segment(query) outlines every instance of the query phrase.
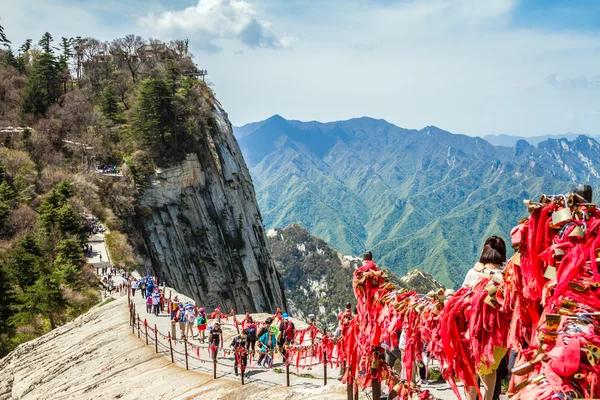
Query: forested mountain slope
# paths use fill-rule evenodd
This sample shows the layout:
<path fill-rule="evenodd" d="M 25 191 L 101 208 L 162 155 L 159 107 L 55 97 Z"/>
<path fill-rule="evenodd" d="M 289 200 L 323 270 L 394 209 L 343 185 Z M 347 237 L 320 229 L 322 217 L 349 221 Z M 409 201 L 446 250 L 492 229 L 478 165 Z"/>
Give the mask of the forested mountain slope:
<path fill-rule="evenodd" d="M 559 193 L 571 190 L 575 183 L 584 182 L 597 187 L 600 182 L 600 144 L 593 138 L 581 136 L 573 140 L 551 138 L 534 147 L 521 139 L 512 147 L 497 147 L 480 138 L 454 134 L 432 126 L 417 130 L 402 129 L 383 120 L 363 118 L 328 123 L 289 121 L 277 115 L 267 120 L 236 128 L 236 134 L 254 179 L 260 208 L 267 228 L 282 227 L 296 222 L 346 254 L 360 254 L 366 249 L 373 250 L 375 257 L 399 275 L 417 267 L 431 273 L 444 285 L 455 287 L 461 283 L 465 273 L 474 264 L 486 236 L 500 234 L 506 239 L 511 228 L 526 212 L 521 200 L 545 193 Z"/>
<path fill-rule="evenodd" d="M 299 225 L 291 225 L 283 229 L 272 229 L 267 233 L 270 250 L 277 268 L 281 274 L 285 289 L 289 307 L 294 316 L 307 320 L 308 314 L 314 314 L 319 324 L 334 329 L 337 323 L 337 316 L 345 307 L 347 303 L 356 304 L 353 292 L 352 281 L 354 270 L 362 265 L 362 257 L 344 255 L 320 239 L 311 235 L 306 229 Z M 397 287 L 424 293 L 442 287 L 431 275 L 418 270 L 413 271 L 400 279 L 384 265 L 379 265 L 387 273 L 391 282 Z"/>

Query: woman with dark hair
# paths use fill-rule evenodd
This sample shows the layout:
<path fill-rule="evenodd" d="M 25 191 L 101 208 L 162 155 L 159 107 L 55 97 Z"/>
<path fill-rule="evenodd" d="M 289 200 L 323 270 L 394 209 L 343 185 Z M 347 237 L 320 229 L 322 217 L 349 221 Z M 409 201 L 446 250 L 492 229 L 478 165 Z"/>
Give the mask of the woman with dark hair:
<path fill-rule="evenodd" d="M 463 283 L 463 287 L 473 287 L 482 279 L 490 277 L 497 274 L 501 278 L 501 274 L 503 265 L 506 261 L 506 245 L 503 239 L 497 236 L 491 236 L 485 242 L 479 261 L 468 272 Z M 485 389 L 485 400 L 493 400 L 497 374 L 497 370 L 508 349 L 494 346 L 494 357 L 495 361 L 491 366 L 483 365 L 477 366 L 478 374 L 481 378 Z M 476 389 L 473 387 L 466 390 L 466 400 L 473 400 L 477 399 Z"/>
<path fill-rule="evenodd" d="M 468 272 L 463 283 L 463 287 L 472 287 L 485 277 L 489 277 L 497 272 L 501 272 L 503 264 L 506 262 L 506 246 L 504 240 L 497 236 L 491 236 L 486 241 L 479 260 Z"/>

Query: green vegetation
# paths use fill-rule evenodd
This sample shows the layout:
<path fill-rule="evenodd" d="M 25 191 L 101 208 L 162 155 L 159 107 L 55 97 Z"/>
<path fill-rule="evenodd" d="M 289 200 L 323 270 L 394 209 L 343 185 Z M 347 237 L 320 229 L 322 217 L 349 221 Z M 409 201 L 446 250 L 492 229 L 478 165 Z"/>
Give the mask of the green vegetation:
<path fill-rule="evenodd" d="M 18 48 L 11 48 L 6 32 L 0 25 L 0 127 L 7 133 L 0 133 L 0 358 L 19 344 L 43 334 L 81 314 L 98 302 L 98 281 L 87 267 L 82 248 L 88 237 L 86 215 L 95 215 L 112 231 L 106 238 L 111 258 L 117 267 L 132 269 L 136 264 L 130 242 L 137 239 L 131 220 L 138 210 L 136 199 L 139 191 L 145 187 L 156 168 L 179 160 L 203 143 L 205 134 L 214 123 L 212 112 L 213 94 L 205 83 L 185 74 L 196 69 L 187 48 L 187 41 L 160 42 L 131 35 L 108 42 L 102 42 L 92 38 L 62 38 L 56 42 L 49 32 L 36 43 L 30 38 Z M 117 167 L 125 175 L 117 179 L 110 179 L 94 172 L 98 163 Z"/>
<path fill-rule="evenodd" d="M 349 302 L 354 306 L 355 300 L 352 285 L 352 280 L 354 269 L 362 264 L 361 258 L 349 257 L 342 259 L 342 255 L 322 240 L 309 234 L 307 230 L 299 225 L 291 225 L 283 229 L 276 229 L 275 234 L 268 237 L 269 245 L 275 264 L 282 277 L 287 299 L 292 310 L 296 312 L 295 316 L 307 319 L 308 314 L 315 314 L 316 320 L 320 327 L 332 330 L 338 325 L 337 315 L 345 309 L 345 305 Z M 388 268 L 382 266 L 389 279 L 396 287 L 419 291 L 423 294 L 440 286 L 431 276 L 420 271 L 405 278 L 400 279 Z"/>
<path fill-rule="evenodd" d="M 116 300 L 114 297 L 110 297 L 104 300 L 104 301 L 100 303 L 98 307 L 101 307 L 112 302 Z"/>
<path fill-rule="evenodd" d="M 117 231 L 113 231 L 105 234 L 105 243 L 109 253 L 112 264 L 118 268 L 122 268 L 126 270 L 130 270 L 134 268 L 136 264 L 135 262 L 133 250 L 128 242 L 128 236 Z"/>

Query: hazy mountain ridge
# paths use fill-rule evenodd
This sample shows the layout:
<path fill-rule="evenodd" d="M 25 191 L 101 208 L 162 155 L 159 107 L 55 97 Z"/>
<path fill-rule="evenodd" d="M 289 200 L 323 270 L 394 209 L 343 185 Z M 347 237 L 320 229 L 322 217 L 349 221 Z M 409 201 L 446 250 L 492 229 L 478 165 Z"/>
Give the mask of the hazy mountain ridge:
<path fill-rule="evenodd" d="M 326 123 L 290 121 L 277 116 L 236 130 L 238 140 L 255 180 L 259 204 L 267 229 L 297 223 L 346 254 L 359 254 L 367 248 L 372 249 L 380 260 L 401 276 L 417 266 L 433 274 L 443 285 L 454 286 L 461 284 L 465 271 L 473 265 L 486 235 L 501 234 L 507 239 L 510 228 L 527 213 L 521 201 L 525 198 L 571 190 L 575 182 L 588 182 L 596 187 L 600 182 L 600 144 L 593 138 L 581 136 L 572 141 L 565 139 L 549 139 L 534 147 L 522 139 L 512 147 L 495 146 L 480 138 L 453 134 L 433 126 L 417 130 L 402 129 L 385 121 L 362 117 L 352 120 Z"/>
<path fill-rule="evenodd" d="M 504 134 L 492 135 L 487 135 L 483 136 L 483 139 L 496 146 L 513 147 L 519 140 L 523 140 L 532 145 L 536 146 L 540 143 L 549 139 L 559 139 L 564 138 L 571 141 L 582 135 L 593 138 L 597 140 L 600 136 L 596 135 L 572 133 L 567 133 L 563 134 L 552 134 L 530 137 L 516 136 Z"/>

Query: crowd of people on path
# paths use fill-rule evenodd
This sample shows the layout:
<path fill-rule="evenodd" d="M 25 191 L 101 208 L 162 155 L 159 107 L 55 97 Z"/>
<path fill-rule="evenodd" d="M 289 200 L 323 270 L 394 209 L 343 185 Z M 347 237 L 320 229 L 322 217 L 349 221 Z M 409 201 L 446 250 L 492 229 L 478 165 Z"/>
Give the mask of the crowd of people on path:
<path fill-rule="evenodd" d="M 90 233 L 90 235 L 93 235 L 99 233 L 104 233 L 106 229 L 105 228 L 103 224 L 95 217 L 92 216 L 87 218 L 88 222 L 88 229 Z M 91 246 L 90 249 L 91 251 Z"/>
<path fill-rule="evenodd" d="M 121 175 L 122 173 L 120 169 L 119 170 L 117 166 L 105 163 L 100 163 L 97 167 L 97 173 L 107 175 Z"/>
<path fill-rule="evenodd" d="M 169 316 L 171 323 L 171 337 L 187 341 L 197 340 L 199 344 L 207 344 L 213 360 L 218 358 L 219 350 L 223 351 L 226 344 L 223 337 L 222 321 L 231 319 L 237 331 L 229 345 L 235 356 L 234 370 L 235 374 L 239 375 L 239 369 L 245 371 L 250 356 L 253 360 L 258 355 L 256 366 L 272 369 L 274 356 L 278 350 L 286 361 L 286 346 L 293 345 L 296 329 L 288 314 L 282 313 L 279 307 L 274 315 L 262 321 L 256 321 L 250 313 L 246 312 L 242 321 L 238 321 L 233 307 L 228 315 L 222 312 L 219 306 L 211 313 L 191 302 L 180 301 L 177 295 L 172 298 L 166 298 L 164 286 L 160 287 L 158 278 L 147 275 L 140 279 L 130 279 L 131 294 L 133 298 L 139 295 L 145 300 L 147 313 L 157 316 L 164 314 Z M 177 327 L 180 331 L 177 336 Z"/>

